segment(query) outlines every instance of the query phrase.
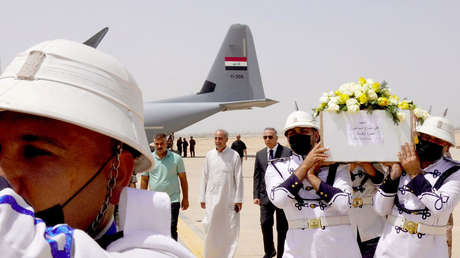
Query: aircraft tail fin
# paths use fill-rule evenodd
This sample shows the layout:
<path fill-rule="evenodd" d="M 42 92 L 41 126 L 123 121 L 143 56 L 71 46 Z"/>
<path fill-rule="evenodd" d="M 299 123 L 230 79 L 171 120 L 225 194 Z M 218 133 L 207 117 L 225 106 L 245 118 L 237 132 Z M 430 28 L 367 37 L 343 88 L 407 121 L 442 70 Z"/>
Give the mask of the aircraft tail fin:
<path fill-rule="evenodd" d="M 105 27 L 102 29 L 90 38 L 84 42 L 82 43 L 89 46 L 90 46 L 94 48 L 97 48 L 100 43 L 108 31 L 110 29 L 107 27 Z"/>
<path fill-rule="evenodd" d="M 208 75 L 200 91 L 195 95 L 180 97 L 157 102 L 219 102 L 223 105 L 234 103 L 230 106 L 242 106 L 241 102 L 257 104 L 253 106 L 267 106 L 277 102 L 265 98 L 254 42 L 251 31 L 247 25 L 239 24 L 234 24 L 229 29 Z M 239 102 L 239 105 L 234 104 Z"/>
<path fill-rule="evenodd" d="M 201 90 L 198 94 L 209 94 L 209 97 L 216 101 L 232 101 L 256 99 L 263 99 L 265 98 L 254 42 L 251 31 L 247 25 L 233 24 L 230 28 L 223 42 L 208 76 Z M 215 85 L 214 91 L 211 91 L 213 87 L 208 86 Z"/>

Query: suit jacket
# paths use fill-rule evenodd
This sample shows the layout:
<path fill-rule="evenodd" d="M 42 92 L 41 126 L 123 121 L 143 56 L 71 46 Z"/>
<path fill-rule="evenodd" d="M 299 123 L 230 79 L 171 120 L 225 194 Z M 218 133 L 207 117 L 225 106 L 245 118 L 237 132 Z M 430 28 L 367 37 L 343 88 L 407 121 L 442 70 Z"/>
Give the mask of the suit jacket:
<path fill-rule="evenodd" d="M 269 201 L 266 191 L 265 176 L 265 172 L 268 165 L 267 152 L 267 146 L 256 153 L 255 166 L 254 165 L 253 194 L 253 199 L 261 199 L 261 204 L 267 204 Z M 274 159 L 275 158 L 287 157 L 292 155 L 292 151 L 288 148 L 279 144 L 274 155 Z"/>

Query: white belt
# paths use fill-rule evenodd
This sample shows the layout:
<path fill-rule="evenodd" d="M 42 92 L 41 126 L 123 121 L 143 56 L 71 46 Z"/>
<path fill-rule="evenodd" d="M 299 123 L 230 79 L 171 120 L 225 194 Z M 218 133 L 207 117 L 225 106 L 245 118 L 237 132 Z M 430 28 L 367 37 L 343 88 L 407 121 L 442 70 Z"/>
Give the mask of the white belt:
<path fill-rule="evenodd" d="M 318 218 L 308 219 L 289 220 L 288 222 L 290 230 L 291 229 L 313 229 L 320 228 L 324 229 L 326 227 L 351 224 L 348 216 L 322 216 Z"/>
<path fill-rule="evenodd" d="M 407 230 L 407 232 L 411 234 L 415 234 L 419 233 L 433 235 L 446 235 L 447 225 L 443 226 L 436 226 L 428 225 L 411 221 L 408 220 L 403 217 L 399 216 L 389 215 L 387 221 L 391 224 L 395 226 L 397 226 L 403 229 Z"/>
<path fill-rule="evenodd" d="M 373 198 L 371 197 L 365 197 L 359 198 L 361 197 L 357 197 L 352 200 L 352 207 L 355 208 L 361 208 L 365 205 L 372 205 L 373 203 Z"/>

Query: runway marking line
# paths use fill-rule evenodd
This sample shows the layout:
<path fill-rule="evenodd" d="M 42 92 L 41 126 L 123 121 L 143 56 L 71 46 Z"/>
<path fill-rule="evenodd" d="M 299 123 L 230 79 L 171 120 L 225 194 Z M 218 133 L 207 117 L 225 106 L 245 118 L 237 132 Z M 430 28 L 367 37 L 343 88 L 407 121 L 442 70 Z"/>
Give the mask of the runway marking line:
<path fill-rule="evenodd" d="M 185 221 L 180 218 L 178 220 L 178 227 L 177 227 L 180 240 L 196 257 L 204 257 L 203 252 L 204 242 Z"/>

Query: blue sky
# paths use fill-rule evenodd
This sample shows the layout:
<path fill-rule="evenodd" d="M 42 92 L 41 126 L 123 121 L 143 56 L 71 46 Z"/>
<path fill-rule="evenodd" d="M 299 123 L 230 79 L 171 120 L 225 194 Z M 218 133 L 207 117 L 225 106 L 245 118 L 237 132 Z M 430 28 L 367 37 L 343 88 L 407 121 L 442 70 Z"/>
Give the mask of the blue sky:
<path fill-rule="evenodd" d="M 143 92 L 145 101 L 155 100 L 194 93 L 198 91 L 206 77 L 229 26 L 234 23 L 249 24 L 254 37 L 266 96 L 278 100 L 279 104 L 263 109 L 219 113 L 181 131 L 184 134 L 211 132 L 217 128 L 225 128 L 232 132 L 258 132 L 268 125 L 281 129 L 287 116 L 294 109 L 293 100 L 297 101 L 302 109 L 309 110 L 315 106 L 322 92 L 338 88 L 341 83 L 357 80 L 361 76 L 387 81 L 394 92 L 402 97 L 409 97 L 425 110 L 433 104 L 433 115 L 440 115 L 445 107 L 449 107 L 448 118 L 460 127 L 459 83 L 458 78 L 460 67 L 460 37 L 458 31 L 460 23 L 460 1 L 266 1 L 155 1 L 44 1 L 37 1 L 10 1 L 3 3 L 0 13 L 0 27 L 2 34 L 0 46 L 0 56 L 3 68 L 19 52 L 41 41 L 59 38 L 83 41 L 104 26 L 109 26 L 110 30 L 105 39 L 100 45 L 100 49 L 115 56 L 125 64 L 134 76 Z"/>

